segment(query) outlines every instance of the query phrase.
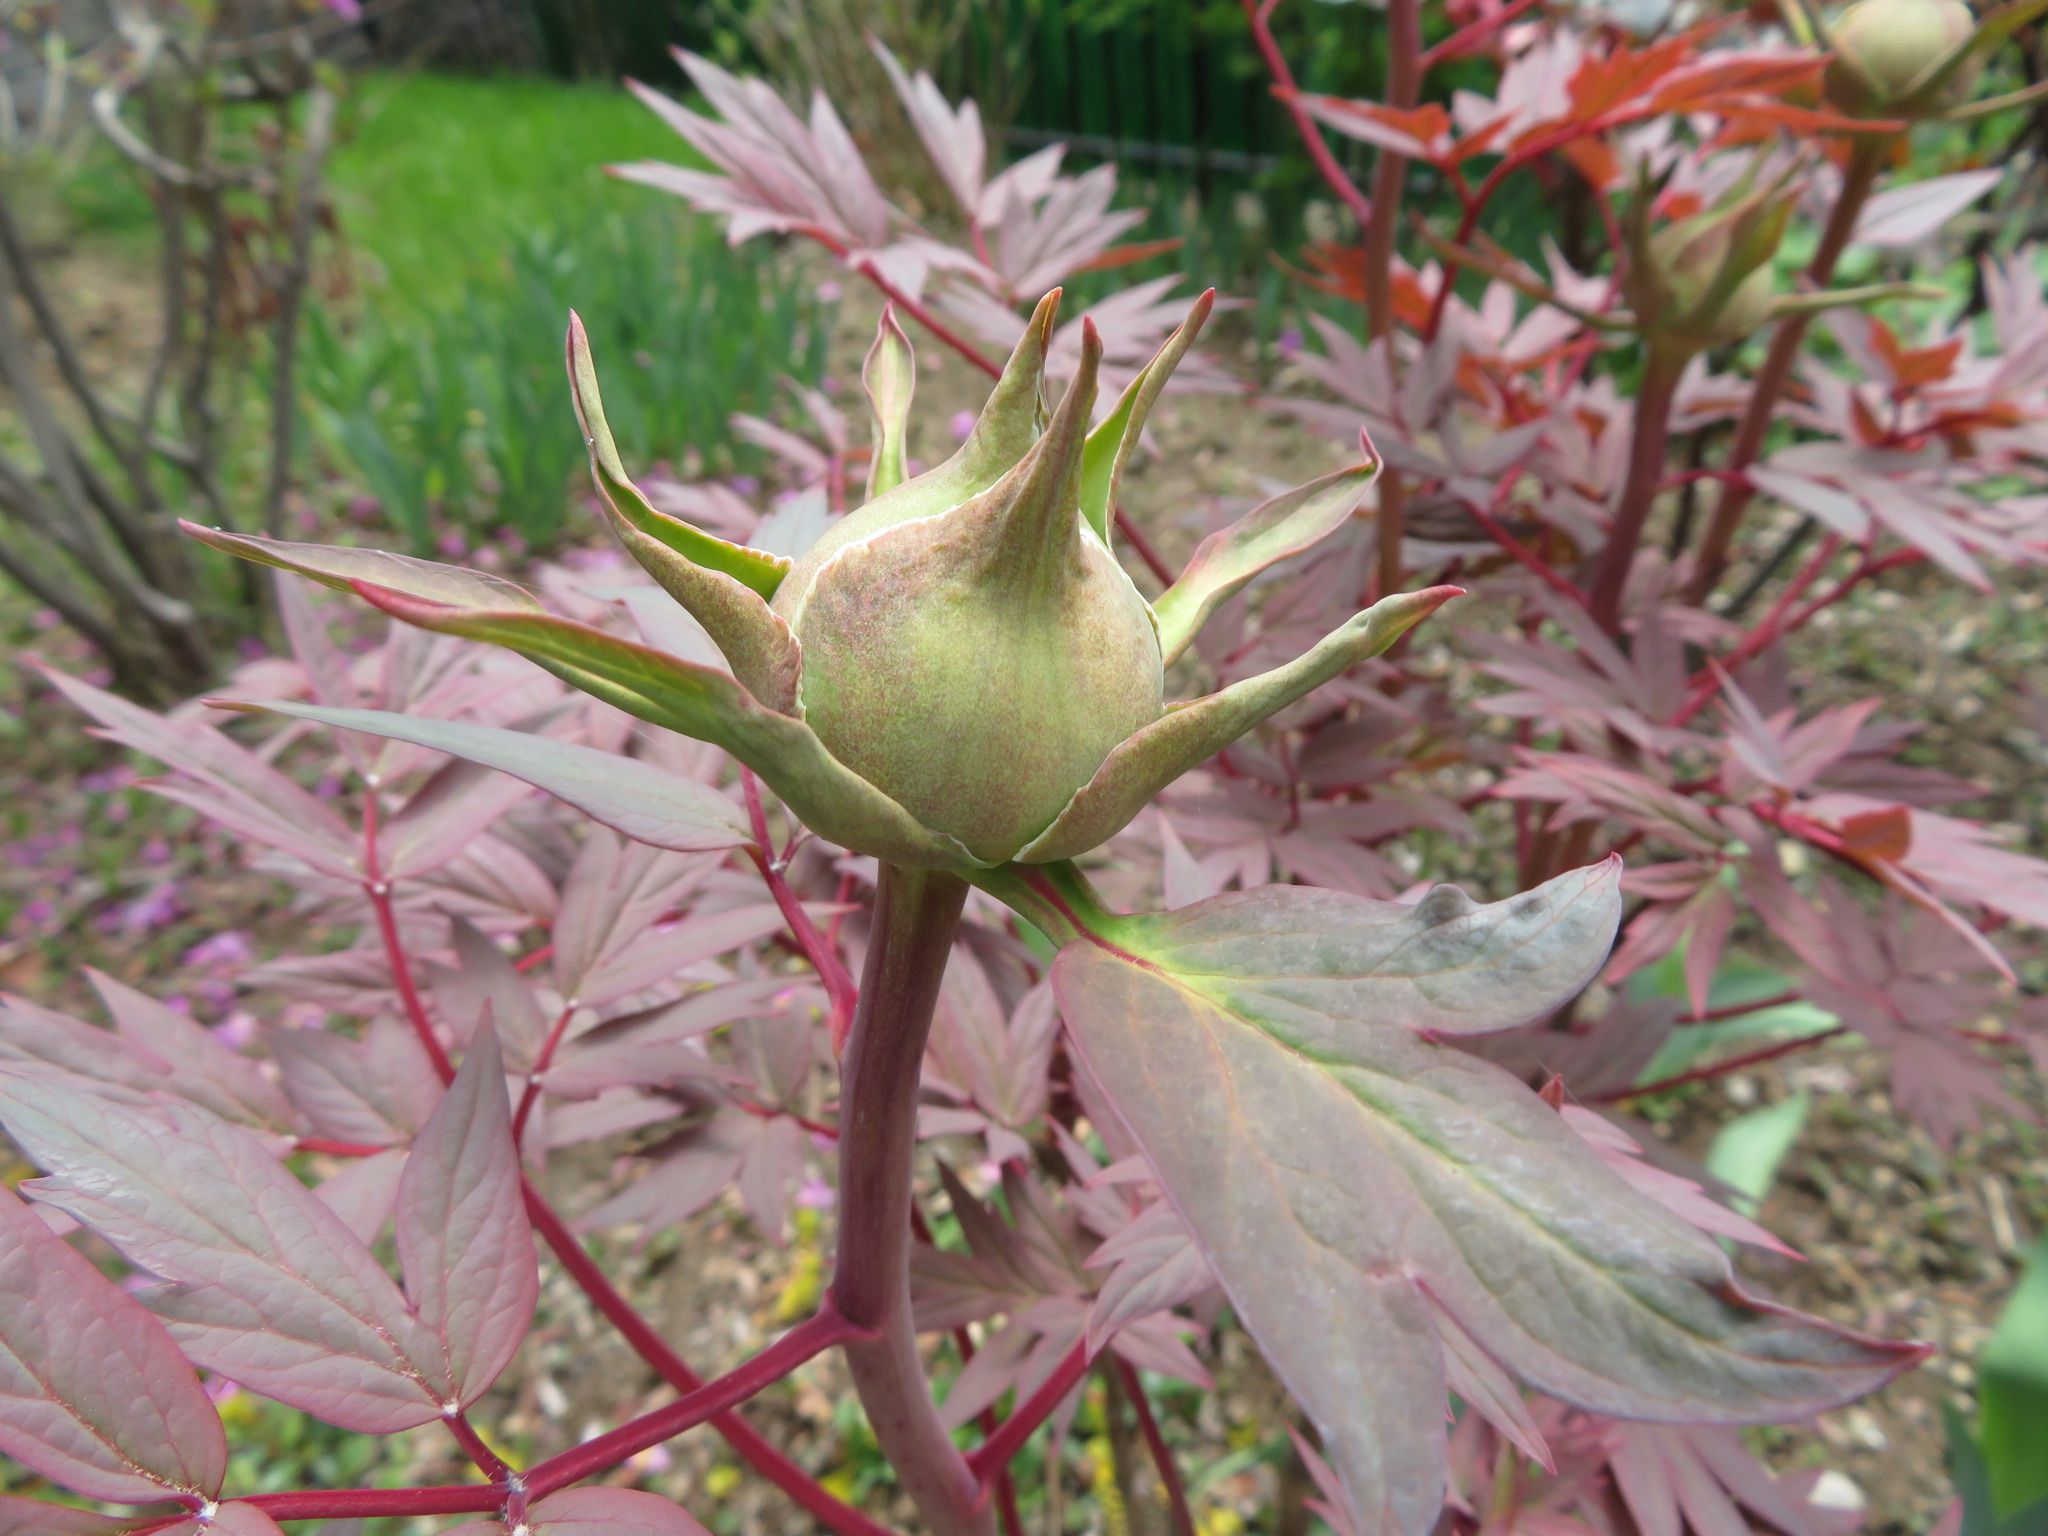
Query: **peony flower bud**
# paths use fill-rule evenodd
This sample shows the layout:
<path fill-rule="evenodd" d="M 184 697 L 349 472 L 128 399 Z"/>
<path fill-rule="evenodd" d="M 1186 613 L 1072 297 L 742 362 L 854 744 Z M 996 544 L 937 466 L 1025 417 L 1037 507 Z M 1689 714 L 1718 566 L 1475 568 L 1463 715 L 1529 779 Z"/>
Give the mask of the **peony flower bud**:
<path fill-rule="evenodd" d="M 1102 346 L 1091 323 L 1084 322 L 1080 368 L 1046 431 L 993 486 L 956 504 L 931 510 L 945 495 L 945 469 L 906 483 L 844 520 L 827 556 L 794 569 L 774 601 L 803 648 L 800 709 L 829 751 L 928 826 L 954 837 L 981 860 L 1006 862 L 1053 821 L 1119 743 L 1164 714 L 1162 653 L 1151 609 L 1081 511 L 1082 458 Z M 1001 389 L 976 431 L 1013 443 L 1029 432 L 1037 401 Z"/>
<path fill-rule="evenodd" d="M 895 864 L 964 872 L 1073 858 L 1119 831 L 1166 785 L 1325 682 L 1384 648 L 1460 590 L 1448 586 L 1383 598 L 1291 662 L 1199 699 L 1166 706 L 1163 675 L 1212 612 L 1270 565 L 1303 552 L 1347 521 L 1379 468 L 1371 457 L 1277 496 L 1202 542 L 1179 580 L 1148 604 L 1109 548 L 1120 479 L 1165 382 L 1206 321 L 1214 294 L 1203 297 L 1092 430 L 1102 343 L 1084 319 L 1077 374 L 1048 419 L 1041 385 L 1059 294 L 1040 303 L 960 449 L 932 471 L 904 480 L 915 368 L 908 339 L 887 312 L 863 373 L 876 425 L 866 500 L 795 562 L 720 539 L 656 508 L 629 478 L 608 427 L 583 329 L 571 316 L 567 364 L 603 510 L 624 549 L 713 639 L 725 670 L 546 613 L 534 595 L 500 578 L 371 550 L 327 548 L 187 527 L 215 547 L 350 590 L 412 625 L 501 644 L 638 718 L 714 743 L 757 774 L 819 836 Z M 600 772 L 522 734 L 473 727 L 434 733 L 434 746 L 521 775 L 660 847 L 730 847 L 729 802 L 702 809 L 702 786 L 654 787 L 639 762 Z M 370 711 L 314 712 L 357 730 L 419 741 L 416 723 Z"/>
<path fill-rule="evenodd" d="M 1913 117 L 1938 112 L 1958 104 L 1969 95 L 1975 71 L 1963 69 L 1952 71 L 1926 102 L 1914 101 L 1917 87 L 1975 31 L 1975 20 L 1964 0 L 1859 0 L 1843 11 L 1830 30 L 1829 40 L 1835 51 L 1824 80 L 1829 100 L 1842 109 L 1862 116 L 1885 116 L 1910 106 Z"/>

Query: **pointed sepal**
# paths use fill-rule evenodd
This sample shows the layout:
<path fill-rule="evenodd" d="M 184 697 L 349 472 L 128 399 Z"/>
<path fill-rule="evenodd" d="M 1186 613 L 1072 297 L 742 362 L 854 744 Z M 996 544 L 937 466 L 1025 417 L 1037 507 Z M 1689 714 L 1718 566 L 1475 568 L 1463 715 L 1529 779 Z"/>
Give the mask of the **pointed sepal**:
<path fill-rule="evenodd" d="M 532 593 L 508 580 L 482 572 L 375 549 L 283 541 L 180 521 L 179 527 L 186 535 L 237 558 L 300 575 L 337 590 L 349 591 L 357 581 L 366 581 L 421 600 L 457 607 L 540 611 L 542 605 Z"/>
<path fill-rule="evenodd" d="M 1348 520 L 1379 473 L 1382 465 L 1369 440 L 1361 433 L 1362 462 L 1278 495 L 1202 541 L 1178 580 L 1154 604 L 1165 662 L 1169 665 L 1183 653 L 1214 610 L 1271 565 L 1312 548 Z"/>
<path fill-rule="evenodd" d="M 395 619 L 432 631 L 497 644 L 525 656 L 566 682 L 640 719 L 716 745 L 756 772 L 807 827 L 828 840 L 891 862 L 930 868 L 969 869 L 979 864 L 959 843 L 920 824 L 903 807 L 832 756 L 804 721 L 766 707 L 731 676 L 542 611 L 457 609 L 361 581 L 356 593 Z"/>
<path fill-rule="evenodd" d="M 1077 502 L 1081 455 L 1102 348 L 1092 326 L 1084 323 L 1079 370 L 1043 435 L 1004 479 L 961 506 L 881 530 L 842 549 L 817 572 L 799 622 L 806 658 L 802 689 L 804 717 L 842 762 L 890 795 L 927 826 L 944 830 L 989 864 L 1010 858 L 1053 819 L 1117 744 L 1160 717 L 1164 674 L 1150 611 L 1108 548 L 1084 530 Z"/>
<path fill-rule="evenodd" d="M 1156 354 L 1129 384 L 1113 409 L 1088 436 L 1083 464 L 1081 502 L 1084 517 L 1107 544 L 1122 473 L 1142 437 L 1148 416 L 1171 376 L 1199 334 L 1212 311 L 1216 295 L 1213 287 L 1198 296 L 1182 324 L 1164 341 Z"/>
<path fill-rule="evenodd" d="M 794 566 L 776 602 L 777 611 L 797 630 L 816 574 L 840 551 L 898 525 L 945 512 L 985 492 L 1016 466 L 1036 441 L 1047 419 L 1044 398 L 1044 367 L 1062 291 L 1055 289 L 1040 301 L 963 445 L 945 462 L 888 490 L 830 527 Z"/>
<path fill-rule="evenodd" d="M 655 508 L 628 476 L 607 423 L 587 335 L 579 317 L 571 313 L 566 340 L 566 363 L 575 406 L 589 452 L 593 480 L 614 531 L 627 552 L 673 598 L 704 626 L 744 687 L 774 709 L 794 706 L 801 653 L 785 622 L 767 604 L 789 569 L 788 560 L 724 541 Z"/>
<path fill-rule="evenodd" d="M 870 501 L 903 483 L 907 473 L 907 435 L 916 377 L 914 348 L 894 316 L 893 307 L 885 304 L 874 341 L 863 364 L 862 381 L 870 406 L 872 421 L 871 457 L 864 501 Z"/>
<path fill-rule="evenodd" d="M 1019 862 L 1038 863 L 1071 858 L 1102 843 L 1132 820 L 1164 787 L 1234 742 L 1275 713 L 1363 661 L 1386 650 L 1400 636 L 1464 589 L 1440 586 L 1384 599 L 1355 617 L 1296 660 L 1198 700 L 1177 706 L 1118 746 L 1048 828 L 1016 855 Z"/>

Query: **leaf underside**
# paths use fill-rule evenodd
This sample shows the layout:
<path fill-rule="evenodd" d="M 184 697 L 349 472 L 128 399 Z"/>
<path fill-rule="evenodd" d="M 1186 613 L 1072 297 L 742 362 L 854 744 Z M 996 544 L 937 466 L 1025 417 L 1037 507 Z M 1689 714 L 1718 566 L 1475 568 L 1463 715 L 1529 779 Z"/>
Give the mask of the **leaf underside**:
<path fill-rule="evenodd" d="M 1261 890 L 1114 925 L 1112 943 L 1078 940 L 1059 955 L 1053 980 L 1078 1052 L 1139 1141 L 1254 1337 L 1311 1417 L 1370 1530 L 1421 1536 L 1437 1521 L 1444 1489 L 1444 1335 L 1454 1327 L 1531 1386 L 1589 1408 L 1626 1417 L 1729 1423 L 1802 1416 L 1864 1393 L 1920 1357 L 1916 1347 L 1881 1343 L 1743 1297 L 1714 1242 L 1632 1192 L 1549 1106 L 1506 1072 L 1426 1035 L 1507 1027 L 1555 1009 L 1584 985 L 1607 953 L 1620 907 L 1613 864 L 1569 874 L 1515 900 L 1483 907 L 1442 888 L 1414 904 L 1373 903 L 1328 892 Z"/>

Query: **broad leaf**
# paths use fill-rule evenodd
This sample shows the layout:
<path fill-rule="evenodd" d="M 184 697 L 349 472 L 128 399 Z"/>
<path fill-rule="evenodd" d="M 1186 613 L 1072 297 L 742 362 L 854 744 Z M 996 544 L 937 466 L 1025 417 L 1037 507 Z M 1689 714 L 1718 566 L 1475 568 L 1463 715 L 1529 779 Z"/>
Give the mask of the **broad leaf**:
<path fill-rule="evenodd" d="M 717 791 L 626 756 L 519 731 L 370 710 L 334 709 L 279 701 L 259 706 L 265 711 L 422 746 L 505 772 L 554 796 L 635 841 L 678 851 L 706 851 L 741 846 L 752 840 L 740 809 Z"/>
<path fill-rule="evenodd" d="M 491 1385 L 522 1344 L 532 1317 L 538 1289 L 537 1260 L 522 1198 L 519 1164 L 511 1133 L 504 1071 L 494 1032 L 486 1027 L 473 1040 L 454 1081 L 418 1137 L 397 1189 L 396 1240 L 407 1292 L 423 1323 L 440 1341 L 443 1371 L 435 1383 L 466 1408 Z"/>
<path fill-rule="evenodd" d="M 218 1414 L 163 1325 L 49 1228 L 10 1191 L 0 1187 L 0 1452 L 86 1497 L 125 1503 L 148 1503 L 176 1494 L 217 1495 L 228 1454 Z"/>
<path fill-rule="evenodd" d="M 1253 1335 L 1313 1419 L 1369 1530 L 1423 1536 L 1437 1521 L 1445 1482 L 1443 1427 L 1429 1404 L 1445 1392 L 1445 1331 L 1454 1328 L 1533 1387 L 1615 1415 L 1719 1423 L 1798 1417 L 1863 1394 L 1922 1356 L 1915 1346 L 1885 1344 L 1745 1298 L 1714 1242 L 1630 1190 L 1545 1102 L 1498 1068 L 1431 1037 L 1519 1025 L 1566 1002 L 1603 961 L 1619 914 L 1618 871 L 1608 864 L 1489 907 L 1440 890 L 1412 904 L 1382 904 L 1315 891 L 1271 890 L 1218 898 L 1169 915 L 1106 920 L 1101 935 L 1069 943 L 1054 966 L 1054 983 L 1078 1054 L 1139 1141 Z"/>
<path fill-rule="evenodd" d="M 291 1132 L 300 1129 L 302 1117 L 257 1062 L 236 1052 L 188 1016 L 89 967 L 85 974 L 102 999 L 120 1034 L 166 1063 L 167 1076 L 158 1084 L 226 1118 L 259 1128 Z"/>
<path fill-rule="evenodd" d="M 350 881 L 359 878 L 357 839 L 335 811 L 264 760 L 202 722 L 164 717 L 47 667 L 42 674 L 71 703 L 98 722 L 107 737 L 163 763 L 196 784 L 177 782 L 151 785 L 158 794 L 196 808 L 236 832 L 275 847 L 327 875 Z"/>
<path fill-rule="evenodd" d="M 428 1384 L 438 1349 L 369 1249 L 251 1133 L 180 1101 L 106 1097 L 74 1079 L 32 1067 L 0 1072 L 0 1124 L 48 1175 L 26 1188 L 110 1242 L 130 1263 L 167 1282 L 150 1300 L 190 1359 L 259 1392 L 358 1432 L 386 1434 L 438 1416 L 442 1401 Z"/>
<path fill-rule="evenodd" d="M 152 1536 L 284 1536 L 281 1528 L 260 1507 L 238 1500 L 222 1503 L 207 1518 L 191 1517 L 153 1528 Z"/>
<path fill-rule="evenodd" d="M 0 1494 L 0 1536 L 109 1536 L 128 1527 L 132 1522 L 120 1520 L 84 1509 L 52 1503 L 44 1500 Z"/>
<path fill-rule="evenodd" d="M 1996 170 L 1979 170 L 1940 176 L 1888 189 L 1871 197 L 1863 206 L 1850 242 L 1892 247 L 1914 245 L 1936 234 L 1967 208 L 1999 183 L 2003 174 Z"/>

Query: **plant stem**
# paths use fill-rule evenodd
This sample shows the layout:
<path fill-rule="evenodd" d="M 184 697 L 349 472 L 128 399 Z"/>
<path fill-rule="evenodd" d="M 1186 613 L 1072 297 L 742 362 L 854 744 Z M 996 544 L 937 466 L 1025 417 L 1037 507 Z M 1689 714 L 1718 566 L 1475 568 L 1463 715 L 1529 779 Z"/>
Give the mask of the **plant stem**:
<path fill-rule="evenodd" d="M 576 1284 L 647 1364 L 672 1386 L 686 1395 L 702 1390 L 706 1383 L 614 1287 L 556 1212 L 528 1182 L 522 1185 L 530 1220 Z M 742 1459 L 782 1491 L 834 1536 L 892 1536 L 888 1529 L 834 1497 L 729 1407 L 711 1416 L 711 1425 Z"/>
<path fill-rule="evenodd" d="M 1667 1091 L 1696 1082 L 1706 1081 L 1806 1049 L 1848 1033 L 1847 1026 L 1837 1025 L 1811 1035 L 1802 1036 L 1757 1049 L 1720 1062 L 1712 1063 L 1648 1083 L 1598 1096 L 1593 1102 L 1610 1103 Z"/>
<path fill-rule="evenodd" d="M 1177 1466 L 1161 1431 L 1135 1368 L 1119 1356 L 1112 1354 L 1110 1360 L 1118 1381 L 1130 1403 L 1168 1501 L 1173 1536 L 1196 1536 L 1196 1527 Z"/>
<path fill-rule="evenodd" d="M 775 853 L 758 782 L 753 773 L 742 766 L 740 776 L 755 843 L 747 850 L 783 915 L 790 934 L 824 986 L 831 1006 L 830 1035 L 835 1051 L 843 1051 L 856 1005 L 856 991 L 853 980 L 836 947 L 820 932 L 787 881 L 785 859 Z"/>
<path fill-rule="evenodd" d="M 912 1169 L 922 1065 L 930 1025 L 967 887 L 957 876 L 884 864 L 881 869 L 859 1002 L 842 1066 L 838 1255 L 830 1296 L 842 1317 L 876 1336 L 845 1348 L 848 1367 L 879 1444 L 933 1536 L 996 1536 L 995 1518 L 980 1499 L 980 1485 L 939 1417 L 919 1354 L 910 1300 Z"/>
<path fill-rule="evenodd" d="M 1651 346 L 1638 390 L 1627 474 L 1602 558 L 1589 593 L 1592 618 L 1610 633 L 1618 631 L 1622 596 L 1664 468 L 1670 415 L 1685 360 L 1682 354 Z"/>
<path fill-rule="evenodd" d="M 678 1400 L 535 1466 L 524 1479 L 530 1497 L 537 1499 L 616 1465 L 728 1410 L 790 1374 L 801 1365 L 835 1345 L 860 1337 L 862 1333 L 828 1306 L 741 1366 Z"/>
<path fill-rule="evenodd" d="M 1795 313 L 1780 320 L 1754 383 L 1724 469 L 1740 473 L 1756 460 L 1776 412 L 1778 401 L 1796 363 L 1811 316 Z M 1864 208 L 1892 141 L 1884 138 L 1858 143 L 1844 172 L 1843 184 L 1806 275 L 1817 288 L 1827 284 Z M 1724 570 L 1733 541 L 1754 489 L 1746 480 L 1726 480 L 1687 591 L 1688 601 L 1697 606 L 1703 603 Z"/>
<path fill-rule="evenodd" d="M 977 1476 L 985 1480 L 991 1480 L 997 1470 L 1007 1465 L 1041 1424 L 1052 1415 L 1060 1403 L 1087 1373 L 1089 1360 L 1083 1339 L 1074 1345 L 1030 1398 L 1017 1406 L 995 1435 L 975 1451 L 970 1459 Z"/>
<path fill-rule="evenodd" d="M 1255 46 L 1273 79 L 1275 92 L 1288 112 L 1312 164 L 1335 196 L 1350 210 L 1363 231 L 1372 225 L 1372 206 L 1365 195 L 1337 161 L 1320 126 L 1300 103 L 1297 83 L 1271 29 L 1270 18 L 1279 0 L 1243 0 L 1243 7 L 1253 34 Z"/>
<path fill-rule="evenodd" d="M 698 1392 L 706 1384 L 619 1292 L 535 1186 L 522 1173 L 522 1195 L 530 1221 L 573 1280 L 649 1366 L 683 1394 Z M 728 1407 L 712 1416 L 712 1425 L 736 1452 L 835 1536 L 892 1536 L 886 1528 L 834 1497 Z M 366 880 L 386 955 L 412 1028 L 433 1059 L 444 1083 L 454 1076 L 428 1017 L 397 931 L 388 886 L 379 873 L 374 785 L 363 814 Z M 417 1512 L 463 1512 L 487 1505 L 434 1506 Z M 469 1490 L 424 1490 L 440 1498 Z M 329 1517 L 343 1519 L 356 1510 L 333 1510 Z"/>

